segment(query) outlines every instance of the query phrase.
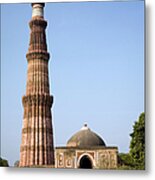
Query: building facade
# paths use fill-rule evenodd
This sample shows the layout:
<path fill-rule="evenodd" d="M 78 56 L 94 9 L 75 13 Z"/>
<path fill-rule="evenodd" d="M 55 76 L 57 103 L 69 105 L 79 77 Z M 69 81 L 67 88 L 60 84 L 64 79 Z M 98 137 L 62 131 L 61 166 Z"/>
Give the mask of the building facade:
<path fill-rule="evenodd" d="M 63 147 L 56 147 L 55 152 L 55 167 L 58 168 L 72 168 L 101 169 L 116 169 L 117 167 L 117 157 L 118 151 L 117 147 L 107 147 L 101 137 L 99 136 L 88 128 L 86 124 L 81 130 L 71 137 L 69 141 L 67 142 L 67 146 Z"/>

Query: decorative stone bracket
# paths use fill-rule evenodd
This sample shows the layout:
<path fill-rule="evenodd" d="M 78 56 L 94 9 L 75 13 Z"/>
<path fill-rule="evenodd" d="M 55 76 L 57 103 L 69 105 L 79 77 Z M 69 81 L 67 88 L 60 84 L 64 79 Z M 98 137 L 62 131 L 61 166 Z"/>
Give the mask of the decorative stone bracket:
<path fill-rule="evenodd" d="M 30 52 L 30 50 L 27 54 L 26 57 L 28 61 L 31 60 L 36 59 L 43 60 L 47 60 L 48 61 L 50 57 L 49 53 L 47 52 L 37 50 L 36 52 L 34 51 Z"/>

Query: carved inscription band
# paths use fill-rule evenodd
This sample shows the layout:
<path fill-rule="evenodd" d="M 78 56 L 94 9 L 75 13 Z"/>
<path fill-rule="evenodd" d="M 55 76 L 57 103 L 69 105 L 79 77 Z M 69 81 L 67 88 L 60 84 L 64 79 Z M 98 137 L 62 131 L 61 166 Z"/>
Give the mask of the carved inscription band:
<path fill-rule="evenodd" d="M 20 151 L 20 152 L 29 151 L 27 150 L 32 151 L 33 151 L 37 148 L 38 149 L 40 149 L 40 151 L 45 150 L 43 151 L 50 150 L 48 151 L 53 151 L 52 147 L 50 146 L 39 145 L 37 146 L 32 146 L 24 145 L 26 146 L 21 146 Z"/>
<path fill-rule="evenodd" d="M 37 59 L 45 61 L 46 59 L 48 61 L 50 57 L 49 53 L 48 52 L 40 51 L 41 52 L 37 51 L 36 52 L 34 51 L 31 52 L 29 51 L 26 56 L 26 57 L 28 61 L 31 60 L 35 59 L 33 60 Z"/>
<path fill-rule="evenodd" d="M 41 132 L 45 132 L 51 134 L 52 134 L 52 129 L 50 128 L 45 127 L 47 128 L 44 127 L 40 128 L 33 128 L 29 127 L 27 128 L 23 128 L 22 130 L 22 134 L 25 134 L 34 132 L 38 131 Z"/>
<path fill-rule="evenodd" d="M 47 95 L 34 94 L 34 95 L 23 96 L 22 101 L 24 107 L 28 105 L 29 106 L 36 105 L 40 106 L 38 105 L 46 105 L 50 107 L 52 107 L 53 101 L 53 96 Z"/>

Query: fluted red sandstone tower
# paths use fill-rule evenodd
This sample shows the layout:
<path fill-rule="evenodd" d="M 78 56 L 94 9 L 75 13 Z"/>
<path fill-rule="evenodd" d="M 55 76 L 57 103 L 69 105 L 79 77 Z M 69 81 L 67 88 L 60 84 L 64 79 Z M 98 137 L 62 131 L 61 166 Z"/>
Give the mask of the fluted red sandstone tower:
<path fill-rule="evenodd" d="M 45 31 L 47 23 L 44 19 L 43 13 L 44 3 L 32 3 L 32 18 L 29 24 L 31 31 L 30 36 L 30 40 L 28 52 L 26 56 L 28 62 L 27 83 L 26 90 L 26 94 L 22 99 L 24 110 L 23 124 L 22 133 L 22 141 L 20 151 L 20 167 L 32 166 L 41 165 L 54 165 L 54 156 L 53 137 L 52 120 L 51 109 L 53 101 L 53 96 L 50 96 L 49 87 L 48 67 L 49 53 L 47 52 L 46 37 Z"/>

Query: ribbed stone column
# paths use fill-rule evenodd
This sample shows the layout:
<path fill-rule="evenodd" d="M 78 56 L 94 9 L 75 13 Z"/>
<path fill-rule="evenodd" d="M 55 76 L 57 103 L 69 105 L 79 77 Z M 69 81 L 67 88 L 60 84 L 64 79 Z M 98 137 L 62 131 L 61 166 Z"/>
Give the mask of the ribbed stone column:
<path fill-rule="evenodd" d="M 45 165 L 54 165 L 54 156 L 53 137 L 52 120 L 51 109 L 53 101 L 53 96 L 50 95 L 49 87 L 48 66 L 49 54 L 47 51 L 46 37 L 45 30 L 48 23 L 44 20 L 43 13 L 44 3 L 32 3 L 32 18 L 29 24 L 31 30 L 29 47 L 27 55 L 26 55 L 28 63 L 27 80 L 26 91 L 26 95 L 22 99 L 24 110 L 23 122 L 22 135 L 22 141 L 20 151 L 20 167 L 34 166 Z"/>

